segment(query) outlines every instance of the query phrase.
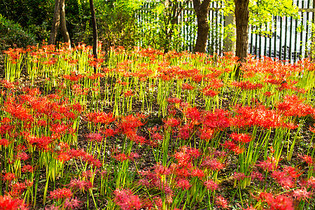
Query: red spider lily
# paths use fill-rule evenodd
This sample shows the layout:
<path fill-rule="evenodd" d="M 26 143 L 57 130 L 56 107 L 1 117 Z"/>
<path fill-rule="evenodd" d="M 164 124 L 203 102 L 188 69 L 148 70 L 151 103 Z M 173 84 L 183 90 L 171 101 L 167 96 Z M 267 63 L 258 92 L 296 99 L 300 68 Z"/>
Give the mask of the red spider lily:
<path fill-rule="evenodd" d="M 157 164 L 153 167 L 154 169 L 154 171 L 156 175 L 160 177 L 160 176 L 165 175 L 169 175 L 171 171 L 170 170 L 170 169 L 162 165 L 158 164 Z"/>
<path fill-rule="evenodd" d="M 169 98 L 167 99 L 168 103 L 174 104 L 182 102 L 181 101 L 181 99 L 177 98 Z"/>
<path fill-rule="evenodd" d="M 34 169 L 33 170 L 33 166 L 30 165 L 26 165 L 22 167 L 21 171 L 24 173 L 28 172 L 33 173 Z"/>
<path fill-rule="evenodd" d="M 213 111 L 207 111 L 203 113 L 201 121 L 204 127 L 207 128 L 217 129 L 222 130 L 230 126 L 229 113 L 228 111 L 221 109 L 216 109 Z"/>
<path fill-rule="evenodd" d="M 59 188 L 55 190 L 50 192 L 50 198 L 53 199 L 59 200 L 60 199 L 71 198 L 73 195 L 72 191 L 70 189 L 66 188 Z"/>
<path fill-rule="evenodd" d="M 17 159 L 25 161 L 29 159 L 30 157 L 27 153 L 23 152 L 18 152 L 17 157 Z"/>
<path fill-rule="evenodd" d="M 26 136 L 27 140 L 30 145 L 37 146 L 40 150 L 47 151 L 50 149 L 50 144 L 52 143 L 52 139 L 51 138 L 47 136 L 40 137 L 30 136 Z"/>
<path fill-rule="evenodd" d="M 193 90 L 194 88 L 194 87 L 187 83 L 183 83 L 182 85 L 182 89 L 185 90 Z"/>
<path fill-rule="evenodd" d="M 295 185 L 295 181 L 293 177 L 289 175 L 286 171 L 273 171 L 272 173 L 272 177 L 283 187 L 287 189 L 293 188 Z"/>
<path fill-rule="evenodd" d="M 252 137 L 248 134 L 242 133 L 240 134 L 236 133 L 232 133 L 230 136 L 234 141 L 242 143 L 247 143 L 251 141 L 252 139 Z"/>
<path fill-rule="evenodd" d="M 94 155 L 89 154 L 82 149 L 81 150 L 77 149 L 72 149 L 68 151 L 67 152 L 71 158 L 83 158 L 81 159 L 94 167 L 96 167 L 98 168 L 102 166 L 102 163 L 97 159 L 92 156 Z M 68 157 L 67 155 L 66 157 Z"/>
<path fill-rule="evenodd" d="M 214 97 L 215 96 L 219 94 L 218 92 L 210 89 L 204 88 L 202 91 L 202 93 L 206 96 Z"/>
<path fill-rule="evenodd" d="M 178 133 L 178 137 L 184 140 L 186 140 L 190 138 L 191 136 L 191 131 L 193 131 L 192 125 L 191 127 L 189 124 L 187 124 L 181 127 L 180 128 Z"/>
<path fill-rule="evenodd" d="M 196 168 L 198 169 L 193 169 L 191 172 L 191 176 L 197 177 L 201 179 L 201 177 L 202 179 L 205 175 L 203 170 Z"/>
<path fill-rule="evenodd" d="M 185 110 L 185 114 L 184 112 L 186 118 L 190 120 L 192 124 L 197 125 L 195 124 L 199 124 L 199 122 L 201 119 L 201 115 L 197 108 L 195 107 L 191 108 L 189 107 Z"/>
<path fill-rule="evenodd" d="M 307 185 L 312 188 L 315 189 L 315 177 L 313 176 L 311 176 L 307 181 Z"/>
<path fill-rule="evenodd" d="M 180 124 L 180 120 L 175 118 L 169 118 L 166 120 L 164 120 L 165 126 L 165 127 L 169 128 L 167 127 L 176 127 Z"/>
<path fill-rule="evenodd" d="M 179 165 L 179 166 L 183 167 L 187 166 L 187 165 L 190 161 L 191 158 L 190 154 L 183 151 L 179 151 L 181 152 L 176 152 L 174 155 L 174 156 L 177 161 Z"/>
<path fill-rule="evenodd" d="M 8 112 L 9 113 L 14 117 L 22 121 L 31 121 L 31 123 L 34 119 L 31 113 L 30 115 L 30 112 L 32 111 L 24 107 L 20 104 L 12 103 L 7 101 L 7 102 L 4 103 L 4 111 Z"/>
<path fill-rule="evenodd" d="M 122 117 L 120 121 L 117 126 L 118 126 L 119 131 L 129 137 L 129 136 L 133 136 L 136 132 L 137 128 L 144 125 L 141 121 L 139 117 L 136 117 L 132 115 L 129 115 L 125 117 Z"/>
<path fill-rule="evenodd" d="M 71 198 L 73 199 L 66 198 L 65 203 L 64 201 L 64 206 L 67 208 L 72 209 L 76 209 L 80 208 L 81 204 L 82 206 L 82 201 L 80 201 L 76 198 Z"/>
<path fill-rule="evenodd" d="M 204 127 L 204 128 L 201 129 L 200 127 L 199 132 L 199 138 L 204 140 L 208 141 L 213 137 L 214 131 L 212 128 L 208 128 Z"/>
<path fill-rule="evenodd" d="M 93 155 L 86 153 L 84 157 L 83 156 L 82 160 L 85 161 L 93 167 L 95 167 L 99 168 L 103 165 L 102 164 L 99 160 L 94 158 Z"/>
<path fill-rule="evenodd" d="M 117 130 L 114 130 L 110 128 L 108 129 L 103 130 L 105 131 L 101 131 L 102 135 L 103 133 L 105 137 L 111 137 L 115 136 L 118 132 Z"/>
<path fill-rule="evenodd" d="M 127 155 L 123 153 L 119 153 L 115 155 L 114 155 L 111 157 L 117 160 L 123 162 L 121 161 L 129 160 L 133 161 L 135 158 L 139 158 L 140 157 L 138 153 L 135 153 L 131 152 L 130 155 Z"/>
<path fill-rule="evenodd" d="M 232 151 L 236 154 L 240 154 L 244 152 L 244 148 L 242 148 L 236 144 L 232 141 L 226 141 L 222 144 L 223 148 L 224 148 L 228 150 Z"/>
<path fill-rule="evenodd" d="M 182 189 L 183 190 L 187 190 L 192 186 L 187 179 L 181 179 L 177 180 L 177 187 Z"/>
<path fill-rule="evenodd" d="M 135 195 L 133 195 L 132 191 L 128 189 L 121 189 L 123 190 L 116 189 L 114 192 L 115 197 L 114 200 L 117 205 L 123 210 L 136 209 L 140 209 L 142 205 L 139 196 Z"/>
<path fill-rule="evenodd" d="M 49 130 L 55 134 L 56 138 L 57 138 L 68 133 L 68 134 L 72 134 L 76 132 L 75 131 L 72 126 L 72 123 L 67 124 L 63 123 L 53 123 L 49 125 L 51 126 L 50 127 Z"/>
<path fill-rule="evenodd" d="M 263 88 L 263 85 L 259 83 L 253 83 L 249 81 L 238 82 L 234 81 L 231 84 L 231 85 L 242 89 L 243 90 L 254 90 Z"/>
<path fill-rule="evenodd" d="M 151 139 L 149 140 L 148 144 L 154 147 L 160 144 L 162 141 L 164 137 L 164 136 L 159 133 L 154 133 L 150 135 Z"/>
<path fill-rule="evenodd" d="M 285 195 L 280 195 L 276 196 L 266 192 L 261 192 L 259 196 L 259 200 L 261 200 L 269 205 L 271 209 L 286 210 L 294 210 L 293 206 L 293 202 L 292 198 L 289 197 Z"/>
<path fill-rule="evenodd" d="M 13 197 L 17 197 L 21 196 L 23 192 L 24 192 L 26 188 L 31 187 L 33 184 L 33 182 L 27 180 L 25 183 L 23 183 L 17 182 L 12 184 L 11 186 L 11 190 L 8 194 Z"/>
<path fill-rule="evenodd" d="M 68 185 L 71 189 L 80 190 L 87 190 L 93 187 L 92 183 L 89 181 L 85 181 L 77 179 L 71 179 L 70 183 Z"/>
<path fill-rule="evenodd" d="M 15 179 L 16 179 L 16 177 L 14 173 L 8 172 L 9 173 L 5 173 L 3 177 L 3 180 L 10 182 L 11 181 Z"/>
<path fill-rule="evenodd" d="M 314 108 L 309 105 L 303 103 L 304 99 L 299 99 L 298 96 L 294 95 L 288 95 L 284 97 L 284 102 L 279 103 L 277 106 L 278 109 L 286 116 L 296 116 L 300 117 L 304 116 L 311 115 L 314 113 Z"/>
<path fill-rule="evenodd" d="M 0 209 L 7 210 L 14 210 L 18 209 L 22 210 L 26 210 L 28 209 L 27 206 L 22 199 L 14 198 L 11 197 L 7 195 L 1 196 L 0 194 Z"/>
<path fill-rule="evenodd" d="M 204 167 L 208 168 L 212 170 L 216 170 L 218 171 L 224 168 L 226 167 L 220 162 L 220 161 L 215 158 L 206 157 L 201 164 L 202 167 Z"/>
<path fill-rule="evenodd" d="M 234 179 L 240 181 L 238 180 L 243 180 L 248 177 L 243 173 L 241 172 L 234 172 L 233 177 Z"/>
<path fill-rule="evenodd" d="M 274 158 L 272 158 L 268 157 L 267 160 L 263 161 L 260 162 L 255 165 L 257 166 L 263 169 L 263 170 L 272 171 L 276 170 L 278 168 L 277 164 L 278 166 L 278 161 Z"/>
<path fill-rule="evenodd" d="M 127 90 L 129 91 L 124 92 L 124 96 L 126 97 L 130 97 L 134 95 L 132 90 Z"/>
<path fill-rule="evenodd" d="M 81 78 L 84 78 L 84 75 L 82 75 L 78 74 L 78 76 L 75 72 L 71 72 L 71 75 L 63 75 L 63 78 L 67 80 L 69 80 L 75 82 L 79 81 Z"/>
<path fill-rule="evenodd" d="M 5 139 L 0 139 L 0 146 L 2 146 L 6 147 L 10 144 L 9 140 Z"/>
<path fill-rule="evenodd" d="M 310 191 L 306 191 L 308 190 L 304 187 L 302 188 L 293 190 L 292 195 L 292 196 L 298 200 L 307 200 L 312 194 L 312 192 Z"/>
<path fill-rule="evenodd" d="M 236 116 L 230 119 L 231 124 L 236 127 L 240 127 L 255 126 L 259 126 L 267 129 L 280 127 L 285 124 L 283 122 L 284 120 L 282 116 L 274 110 L 269 110 L 264 106 L 260 105 L 259 107 L 253 108 L 248 106 L 242 107 L 236 107 L 235 111 L 237 114 Z"/>
<path fill-rule="evenodd" d="M 62 152 L 61 151 L 58 155 L 57 160 L 61 162 L 65 162 L 70 160 L 71 158 L 71 157 L 68 153 Z"/>
<path fill-rule="evenodd" d="M 2 79 L 1 81 L 0 79 L 0 84 L 1 84 L 7 89 L 15 89 L 18 84 L 18 82 L 12 82 Z"/>
<path fill-rule="evenodd" d="M 212 180 L 211 179 L 206 181 L 205 180 L 204 184 L 209 191 L 214 191 L 218 189 L 218 184 Z"/>
<path fill-rule="evenodd" d="M 86 135 L 86 138 L 90 140 L 90 141 L 94 141 L 101 142 L 103 140 L 103 136 L 99 133 L 90 133 Z"/>
<path fill-rule="evenodd" d="M 259 173 L 261 172 L 256 171 L 252 171 L 251 176 L 249 176 L 253 179 L 259 179 L 257 180 L 262 181 L 266 178 L 262 175 L 264 174 Z"/>
<path fill-rule="evenodd" d="M 311 156 L 307 155 L 303 155 L 299 154 L 298 156 L 301 160 L 302 158 L 302 161 L 306 162 L 308 165 L 312 165 L 313 163 L 313 158 Z"/>
<path fill-rule="evenodd" d="M 218 89 L 224 86 L 224 82 L 223 84 L 222 80 L 215 78 L 211 78 L 209 82 L 209 86 L 208 84 L 204 89 L 211 89 L 209 88 L 214 89 Z"/>
<path fill-rule="evenodd" d="M 225 198 L 220 195 L 216 197 L 215 203 L 219 206 L 224 209 L 227 209 L 228 207 L 228 202 Z"/>

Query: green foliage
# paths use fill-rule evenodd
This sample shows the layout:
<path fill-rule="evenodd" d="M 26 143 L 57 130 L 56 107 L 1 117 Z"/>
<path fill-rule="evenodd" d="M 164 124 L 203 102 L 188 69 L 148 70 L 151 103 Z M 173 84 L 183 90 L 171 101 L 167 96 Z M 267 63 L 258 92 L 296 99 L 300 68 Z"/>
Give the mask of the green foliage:
<path fill-rule="evenodd" d="M 171 0 L 169 1 L 155 1 L 151 3 L 146 4 L 142 9 L 142 14 L 139 15 L 144 18 L 139 22 L 139 27 L 142 31 L 143 37 L 140 42 L 140 45 L 146 47 L 151 46 L 157 49 L 163 50 L 166 52 L 170 50 L 175 50 L 180 51 L 187 48 L 188 45 L 193 46 L 195 41 L 196 40 L 191 40 L 183 38 L 183 31 L 188 29 L 193 38 L 196 34 L 197 28 L 195 23 L 196 17 L 194 13 L 192 14 L 186 13 L 181 19 L 184 21 L 180 22 L 179 20 L 179 16 L 183 10 L 187 9 L 189 1 L 177 0 Z"/>
<path fill-rule="evenodd" d="M 35 44 L 35 36 L 30 33 L 25 32 L 22 27 L 18 24 L 10 20 L 8 20 L 0 14 L 0 51 L 1 51 L 10 47 L 25 47 L 29 45 Z"/>
<path fill-rule="evenodd" d="M 49 38 L 49 31 L 51 27 L 51 23 L 53 15 L 54 10 L 54 6 L 55 0 L 0 0 L 0 12 L 5 18 L 9 20 L 13 20 L 21 26 L 25 30 L 35 35 L 37 41 L 41 41 Z"/>
<path fill-rule="evenodd" d="M 299 19 L 298 8 L 293 2 L 292 0 L 249 0 L 249 9 L 250 15 L 249 20 L 249 24 L 254 26 L 256 30 L 255 29 L 254 33 L 270 34 L 275 30 L 271 23 L 274 16 L 285 17 L 283 16 L 291 17 L 295 19 Z M 234 14 L 234 0 L 224 0 L 224 11 L 225 15 Z M 219 0 L 214 0 L 217 1 Z"/>
<path fill-rule="evenodd" d="M 139 9 L 142 4 L 143 0 L 99 0 L 94 2 L 96 11 L 98 30 L 99 40 L 103 42 L 105 49 L 107 49 L 111 46 L 123 46 L 127 48 L 135 45 L 137 40 L 141 37 L 136 23 L 137 19 L 135 15 L 138 8 Z"/>

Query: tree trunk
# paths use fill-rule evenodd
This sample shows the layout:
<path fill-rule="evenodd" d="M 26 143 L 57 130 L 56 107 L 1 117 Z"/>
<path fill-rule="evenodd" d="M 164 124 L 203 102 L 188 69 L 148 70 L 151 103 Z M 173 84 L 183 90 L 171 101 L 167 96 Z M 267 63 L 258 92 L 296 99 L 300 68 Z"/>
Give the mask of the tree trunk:
<path fill-rule="evenodd" d="M 90 7 L 92 20 L 93 32 L 93 54 L 95 59 L 97 59 L 97 46 L 98 42 L 97 27 L 96 22 L 95 11 L 94 7 L 93 0 L 90 0 Z M 94 67 L 94 71 L 96 74 L 96 67 Z"/>
<path fill-rule="evenodd" d="M 249 0 L 234 0 L 235 2 L 235 10 L 236 30 L 236 56 L 239 57 L 240 62 L 244 62 L 247 56 L 248 44 L 248 30 L 249 14 L 249 10 L 248 6 L 249 4 Z"/>
<path fill-rule="evenodd" d="M 310 60 L 311 62 L 315 62 L 315 31 L 313 28 L 312 33 L 312 40 L 311 47 L 310 56 Z M 313 0 L 313 8 L 315 8 L 315 0 Z M 315 20 L 313 17 L 313 24 L 315 24 Z"/>
<path fill-rule="evenodd" d="M 58 29 L 60 25 L 60 0 L 55 0 L 55 5 L 54 12 L 53 23 L 50 36 L 49 40 L 49 44 L 54 44 L 56 40 Z"/>
<path fill-rule="evenodd" d="M 197 52 L 205 53 L 206 51 L 206 45 L 208 37 L 210 27 L 208 23 L 208 14 L 211 0 L 204 0 L 201 4 L 200 0 L 193 0 L 194 8 L 195 11 L 197 16 L 197 27 L 198 25 L 197 38 L 196 43 L 194 51 Z"/>
<path fill-rule="evenodd" d="M 235 11 L 236 31 L 236 55 L 239 59 L 240 62 L 244 62 L 246 60 L 248 47 L 248 31 L 249 13 L 249 9 L 248 4 L 249 6 L 249 0 L 234 0 L 235 2 Z M 235 73 L 235 77 L 238 81 L 240 78 L 240 71 L 241 63 L 236 69 Z"/>
<path fill-rule="evenodd" d="M 71 47 L 71 43 L 69 34 L 66 26 L 65 5 L 65 0 L 60 0 L 60 14 L 61 28 L 61 32 L 65 43 L 66 42 L 69 46 L 70 47 Z"/>

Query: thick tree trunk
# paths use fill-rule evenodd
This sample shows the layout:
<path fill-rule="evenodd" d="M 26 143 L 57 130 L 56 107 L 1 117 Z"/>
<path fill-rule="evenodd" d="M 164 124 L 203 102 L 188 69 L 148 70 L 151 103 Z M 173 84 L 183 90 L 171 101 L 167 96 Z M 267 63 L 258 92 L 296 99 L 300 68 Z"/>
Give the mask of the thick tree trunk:
<path fill-rule="evenodd" d="M 49 40 L 49 44 L 54 44 L 56 40 L 58 29 L 60 25 L 60 0 L 55 0 L 55 5 L 54 12 L 53 23 L 50 36 Z"/>
<path fill-rule="evenodd" d="M 64 42 L 68 43 L 69 47 L 71 46 L 70 36 L 69 35 L 66 25 L 65 7 L 65 0 L 60 0 L 60 15 L 61 27 L 61 31 L 64 41 Z"/>
<path fill-rule="evenodd" d="M 194 7 L 197 17 L 197 27 L 198 25 L 197 38 L 196 43 L 194 51 L 203 53 L 206 52 L 206 45 L 208 37 L 210 27 L 208 23 L 208 13 L 211 0 L 204 0 L 201 4 L 200 0 L 193 0 Z"/>
<path fill-rule="evenodd" d="M 97 50 L 98 38 L 97 29 L 95 13 L 94 5 L 93 0 L 90 0 L 90 7 L 92 20 L 93 32 L 93 54 L 95 59 L 97 59 Z M 96 67 L 94 67 L 94 71 L 96 74 Z"/>
<path fill-rule="evenodd" d="M 249 6 L 249 0 L 234 0 L 235 2 L 235 10 L 236 30 L 236 56 L 239 57 L 239 58 L 241 62 L 245 61 L 246 57 L 247 57 L 248 43 L 248 31 L 249 13 L 249 9 L 248 4 Z"/>
<path fill-rule="evenodd" d="M 249 0 L 234 0 L 235 2 L 235 11 L 236 31 L 236 56 L 238 57 L 240 62 L 244 62 L 246 60 L 248 47 L 248 31 L 249 13 L 249 9 L 248 4 L 249 6 Z M 238 81 L 240 78 L 240 70 L 241 64 L 236 68 L 235 77 Z"/>

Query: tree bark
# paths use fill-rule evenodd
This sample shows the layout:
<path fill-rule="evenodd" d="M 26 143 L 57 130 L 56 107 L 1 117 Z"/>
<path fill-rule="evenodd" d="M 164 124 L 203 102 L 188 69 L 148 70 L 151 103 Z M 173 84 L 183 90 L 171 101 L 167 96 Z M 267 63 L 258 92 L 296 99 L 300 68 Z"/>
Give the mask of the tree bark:
<path fill-rule="evenodd" d="M 242 62 L 244 62 L 247 56 L 248 44 L 248 33 L 249 13 L 249 9 L 248 4 L 249 6 L 249 0 L 234 0 L 235 2 L 235 11 L 236 31 L 236 56 L 240 58 L 238 59 Z"/>
<path fill-rule="evenodd" d="M 93 34 L 93 54 L 95 59 L 97 59 L 97 48 L 98 40 L 97 27 L 96 23 L 95 10 L 93 0 L 90 0 L 90 7 L 92 20 Z M 96 67 L 94 67 L 94 71 L 96 74 Z"/>
<path fill-rule="evenodd" d="M 50 35 L 49 42 L 47 43 L 51 44 L 54 44 L 56 40 L 58 29 L 60 25 L 60 0 L 55 0 L 55 5 L 54 12 L 53 23 Z"/>
<path fill-rule="evenodd" d="M 70 48 L 71 44 L 70 37 L 66 26 L 65 5 L 65 0 L 60 0 L 60 15 L 61 27 L 61 31 L 65 44 L 66 42 L 69 46 Z"/>
<path fill-rule="evenodd" d="M 248 33 L 249 13 L 249 9 L 248 4 L 249 6 L 249 0 L 234 0 L 235 2 L 235 11 L 236 31 L 236 55 L 239 59 L 240 62 L 243 62 L 246 60 L 248 47 Z M 235 79 L 238 80 L 240 79 L 240 71 L 241 63 L 236 67 L 235 75 Z"/>
<path fill-rule="evenodd" d="M 208 23 L 208 14 L 211 0 L 204 0 L 201 4 L 201 1 L 199 0 L 193 0 L 194 9 L 196 13 L 197 19 L 197 27 L 198 25 L 197 38 L 196 43 L 194 51 L 203 53 L 206 52 L 206 45 L 208 37 L 210 27 Z"/>

